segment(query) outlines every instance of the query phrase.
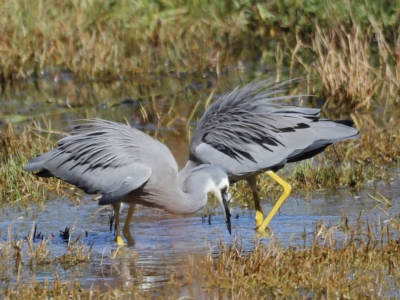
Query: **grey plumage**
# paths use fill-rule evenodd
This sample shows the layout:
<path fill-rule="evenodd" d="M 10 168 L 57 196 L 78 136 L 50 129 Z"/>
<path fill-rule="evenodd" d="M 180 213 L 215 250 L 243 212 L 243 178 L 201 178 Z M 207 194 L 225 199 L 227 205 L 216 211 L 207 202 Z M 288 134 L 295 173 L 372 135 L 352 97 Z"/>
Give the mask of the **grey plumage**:
<path fill-rule="evenodd" d="M 217 166 L 209 165 L 200 165 L 187 173 L 183 184 L 178 185 L 178 168 L 176 162 L 168 148 L 163 144 L 138 130 L 122 124 L 96 119 L 92 119 L 86 123 L 72 127 L 71 135 L 61 139 L 58 143 L 58 147 L 31 160 L 25 167 L 25 171 L 39 171 L 35 175 L 48 177 L 53 176 L 76 186 L 89 194 L 101 194 L 100 205 L 113 204 L 117 218 L 116 223 L 117 243 L 123 242 L 119 235 L 119 207 L 121 202 L 125 202 L 133 206 L 139 204 L 146 206 L 159 208 L 175 214 L 187 214 L 195 212 L 206 205 L 208 191 L 215 193 L 222 206 L 228 229 L 230 232 L 230 215 L 226 200 L 229 183 L 226 172 Z M 124 234 L 130 244 L 133 240 L 129 232 L 129 225 L 133 212 L 133 207 L 129 212 L 124 228 Z"/>
<path fill-rule="evenodd" d="M 211 164 L 219 166 L 228 173 L 231 183 L 241 180 L 247 180 L 251 186 L 257 211 L 263 217 L 255 183 L 255 175 L 267 171 L 269 175 L 284 167 L 285 164 L 309 158 L 321 152 L 328 146 L 339 141 L 358 137 L 358 130 L 352 127 L 353 122 L 346 120 L 333 121 L 319 118 L 320 114 L 320 109 L 293 106 L 286 104 L 283 100 L 294 99 L 303 96 L 295 95 L 282 95 L 293 81 L 288 81 L 276 83 L 269 79 L 264 81 L 254 82 L 226 94 L 211 104 L 200 120 L 194 132 L 191 144 L 189 161 L 179 175 L 185 177 L 188 172 L 200 164 Z M 269 220 L 261 226 L 260 231 L 264 230 Z M 255 224 L 259 227 L 263 222 L 257 219 Z M 286 194 L 290 194 L 290 187 L 287 183 Z"/>
<path fill-rule="evenodd" d="M 246 179 L 252 189 L 256 212 L 256 225 L 259 231 L 264 231 L 275 213 L 290 194 L 291 186 L 274 173 L 287 163 L 294 162 L 309 158 L 321 152 L 328 146 L 336 142 L 358 137 L 358 132 L 351 121 L 345 120 L 333 121 L 319 118 L 321 110 L 287 105 L 282 101 L 299 97 L 298 95 L 286 95 L 276 96 L 286 91 L 291 81 L 275 83 L 270 79 L 238 88 L 220 98 L 209 107 L 199 122 L 193 136 L 189 160 L 183 170 L 177 174 L 177 165 L 167 147 L 143 133 L 128 126 L 107 121 L 92 120 L 88 123 L 73 128 L 72 135 L 61 140 L 57 148 L 30 161 L 25 168 L 26 171 L 38 171 L 37 176 L 54 176 L 82 188 L 85 192 L 103 194 L 98 204 L 112 204 L 116 213 L 117 243 L 119 235 L 119 208 L 121 201 L 130 204 L 123 234 L 131 241 L 129 227 L 135 204 L 160 208 L 173 213 L 192 213 L 205 205 L 207 192 L 214 192 L 220 201 L 230 231 L 229 214 L 225 197 L 228 185 L 228 174 L 231 182 Z M 256 175 L 263 171 L 284 187 L 282 195 L 265 220 L 262 211 L 256 185 Z"/>

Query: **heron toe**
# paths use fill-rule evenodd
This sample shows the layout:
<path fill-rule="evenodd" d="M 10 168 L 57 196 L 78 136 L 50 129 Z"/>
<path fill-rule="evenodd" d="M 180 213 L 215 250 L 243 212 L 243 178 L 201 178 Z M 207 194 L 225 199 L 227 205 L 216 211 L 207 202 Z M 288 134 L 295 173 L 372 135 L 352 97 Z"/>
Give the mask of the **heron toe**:
<path fill-rule="evenodd" d="M 121 246 L 125 245 L 125 244 L 121 236 L 119 234 L 117 237 L 116 235 L 115 241 L 118 246 Z"/>
<path fill-rule="evenodd" d="M 263 228 L 259 227 L 257 228 L 256 229 L 257 233 L 257 237 L 262 238 L 260 237 L 265 237 L 270 238 L 272 235 L 271 230 L 268 226 L 268 228 Z"/>

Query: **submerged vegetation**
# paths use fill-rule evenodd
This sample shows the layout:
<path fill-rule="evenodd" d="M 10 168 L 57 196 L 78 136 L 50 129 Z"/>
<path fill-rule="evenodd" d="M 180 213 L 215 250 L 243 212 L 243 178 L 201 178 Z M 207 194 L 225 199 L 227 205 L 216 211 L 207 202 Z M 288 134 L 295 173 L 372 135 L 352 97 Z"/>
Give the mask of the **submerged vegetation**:
<path fill-rule="evenodd" d="M 210 253 L 203 262 L 204 270 L 210 270 L 205 277 L 206 284 L 215 288 L 219 287 L 220 294 L 223 298 L 244 299 L 249 297 L 264 298 L 274 297 L 278 298 L 307 299 L 326 299 L 337 298 L 358 299 L 362 298 L 377 299 L 389 297 L 398 297 L 400 281 L 399 257 L 399 220 L 397 218 L 386 223 L 376 224 L 371 223 L 366 220 L 358 219 L 352 222 L 344 218 L 343 224 L 329 225 L 320 222 L 314 229 L 311 246 L 298 246 L 282 249 L 276 241 L 272 240 L 267 247 L 264 243 L 255 243 L 254 249 L 248 253 L 241 248 L 240 242 L 230 246 L 220 245 L 218 255 Z M 200 271 L 199 277 L 204 278 Z M 341 234 L 342 238 L 338 239 Z"/>
<path fill-rule="evenodd" d="M 5 299 L 34 299 L 52 297 L 60 299 L 152 299 L 178 298 L 183 289 L 185 297 L 212 299 L 216 297 L 223 299 L 244 299 L 255 298 L 259 299 L 280 298 L 302 299 L 341 298 L 358 299 L 362 298 L 377 299 L 398 297 L 400 284 L 399 225 L 398 217 L 372 221 L 361 217 L 352 220 L 342 215 L 342 221 L 336 224 L 317 223 L 311 232 L 303 232 L 304 245 L 294 245 L 290 247 L 281 247 L 278 240 L 272 236 L 267 245 L 256 238 L 251 249 L 243 248 L 240 237 L 236 237 L 234 244 L 226 245 L 220 241 L 214 250 L 205 249 L 204 254 L 194 258 L 189 258 L 188 271 L 184 277 L 173 271 L 163 288 L 147 283 L 145 277 L 139 274 L 133 281 L 128 275 L 123 282 L 112 285 L 93 284 L 89 286 L 83 286 L 76 280 L 64 281 L 57 276 L 43 283 L 34 278 L 27 281 L 30 272 L 22 262 L 35 263 L 37 268 L 45 266 L 53 267 L 63 261 L 65 256 L 76 263 L 87 264 L 90 260 L 90 249 L 77 242 L 71 242 L 67 247 L 65 255 L 44 261 L 40 259 L 45 252 L 47 257 L 52 256 L 45 241 L 40 242 L 38 246 L 33 246 L 30 239 L 20 240 L 16 246 L 11 242 L 0 242 L 1 264 L 0 272 L 4 275 L 0 296 Z M 124 272 L 124 266 L 135 260 L 136 256 L 124 250 L 101 258 L 113 266 L 116 272 Z M 16 282 L 10 281 L 9 265 L 16 266 L 15 271 L 18 275 Z M 172 268 L 169 262 L 165 262 L 165 269 Z"/>

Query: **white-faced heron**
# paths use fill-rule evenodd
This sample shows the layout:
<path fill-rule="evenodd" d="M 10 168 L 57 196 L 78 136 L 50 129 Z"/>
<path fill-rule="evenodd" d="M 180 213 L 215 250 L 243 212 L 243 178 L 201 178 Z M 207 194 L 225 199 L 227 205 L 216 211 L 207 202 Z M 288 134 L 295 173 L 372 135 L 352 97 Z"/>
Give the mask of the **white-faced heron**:
<path fill-rule="evenodd" d="M 124 244 L 120 234 L 120 209 L 121 201 L 130 205 L 122 234 L 127 238 L 129 244 L 133 244 L 133 239 L 130 233 L 129 227 L 136 204 L 158 208 L 174 214 L 188 214 L 196 212 L 206 205 L 208 192 L 214 193 L 221 205 L 229 232 L 231 232 L 230 215 L 227 200 L 229 181 L 227 173 L 217 166 L 206 164 L 197 166 L 187 173 L 185 177 L 180 176 L 180 182 L 178 186 L 178 166 L 169 149 L 163 144 L 140 131 L 123 124 L 96 119 L 91 119 L 86 123 L 72 127 L 71 135 L 58 141 L 58 147 L 31 160 L 25 167 L 24 171 L 38 171 L 35 175 L 43 177 L 56 177 L 77 187 L 89 194 L 101 194 L 100 205 L 113 204 L 115 215 L 116 244 Z"/>
<path fill-rule="evenodd" d="M 191 143 L 189 160 L 179 175 L 182 181 L 195 167 L 201 164 L 213 164 L 222 168 L 228 173 L 231 184 L 240 180 L 246 180 L 251 188 L 254 200 L 256 212 L 255 219 L 257 231 L 264 232 L 270 221 L 291 192 L 291 186 L 275 173 L 287 163 L 295 162 L 310 158 L 321 152 L 328 146 L 336 142 L 358 137 L 359 131 L 353 127 L 353 122 L 348 120 L 336 120 L 320 119 L 320 109 L 300 107 L 285 104 L 283 100 L 294 99 L 303 96 L 295 95 L 282 95 L 294 81 L 288 81 L 276 83 L 269 79 L 264 81 L 254 82 L 225 94 L 208 107 L 195 129 Z M 256 176 L 263 171 L 283 187 L 283 193 L 265 220 L 256 185 Z"/>

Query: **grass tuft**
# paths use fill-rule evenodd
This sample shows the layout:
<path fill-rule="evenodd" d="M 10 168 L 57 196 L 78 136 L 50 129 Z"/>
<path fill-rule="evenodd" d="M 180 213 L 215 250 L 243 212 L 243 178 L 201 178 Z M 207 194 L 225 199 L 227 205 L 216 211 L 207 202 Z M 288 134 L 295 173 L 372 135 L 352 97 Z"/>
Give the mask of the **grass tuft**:
<path fill-rule="evenodd" d="M 398 218 L 386 224 L 374 224 L 366 220 L 357 219 L 352 223 L 347 220 L 345 234 L 342 233 L 339 225 L 328 225 L 323 222 L 317 224 L 313 231 L 310 246 L 281 248 L 278 241 L 272 237 L 268 244 L 256 240 L 252 251 L 248 252 L 244 250 L 238 240 L 232 245 L 225 245 L 220 242 L 218 253 L 209 253 L 204 259 L 201 270 L 198 275 L 199 280 L 204 280 L 207 289 L 223 298 L 245 299 L 252 298 L 267 298 L 271 297 L 304 299 L 339 298 L 357 299 L 366 297 L 376 299 L 384 295 L 398 295 L 399 277 L 400 272 L 399 263 L 400 259 L 398 241 L 399 225 Z"/>
<path fill-rule="evenodd" d="M 53 143 L 50 139 L 50 135 L 44 136 L 38 134 L 30 127 L 26 127 L 20 132 L 16 133 L 10 124 L 4 134 L 0 132 L 0 191 L 0 203 L 21 204 L 28 207 L 32 203 L 41 204 L 54 195 L 61 195 L 67 185 L 60 182 L 62 181 L 36 177 L 32 173 L 24 172 L 23 168 L 30 159 L 53 148 Z"/>

